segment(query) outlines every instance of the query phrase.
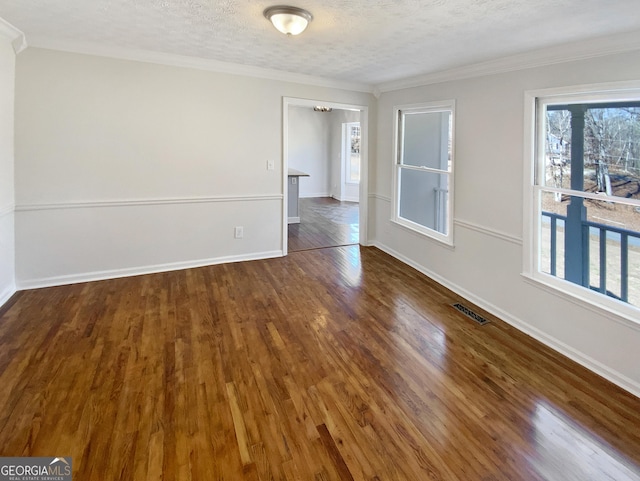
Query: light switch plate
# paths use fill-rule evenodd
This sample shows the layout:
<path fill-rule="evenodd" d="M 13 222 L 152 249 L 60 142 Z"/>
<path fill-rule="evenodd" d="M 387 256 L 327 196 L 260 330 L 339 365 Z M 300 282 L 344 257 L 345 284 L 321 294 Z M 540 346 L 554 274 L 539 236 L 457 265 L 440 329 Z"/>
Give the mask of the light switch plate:
<path fill-rule="evenodd" d="M 273 171 L 275 168 L 275 162 L 272 160 L 268 160 L 267 163 L 267 170 Z"/>

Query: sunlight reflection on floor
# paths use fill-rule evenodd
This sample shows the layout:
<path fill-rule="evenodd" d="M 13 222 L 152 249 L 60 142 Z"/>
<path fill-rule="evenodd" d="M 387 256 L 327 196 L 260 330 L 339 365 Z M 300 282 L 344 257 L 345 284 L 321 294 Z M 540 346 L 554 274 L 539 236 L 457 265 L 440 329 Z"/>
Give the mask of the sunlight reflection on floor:
<path fill-rule="evenodd" d="M 590 480 L 599 481 L 640 480 L 640 468 L 630 460 L 623 458 L 602 440 L 595 436 L 545 401 L 537 402 L 533 419 L 538 456 L 531 461 L 537 472 L 546 479 L 550 481 Z"/>
<path fill-rule="evenodd" d="M 344 249 L 339 249 L 336 251 L 340 258 L 340 264 L 342 267 L 339 272 L 342 280 L 344 284 L 350 287 L 358 287 L 361 285 L 362 277 L 362 268 L 360 258 L 360 253 L 358 248 L 346 248 Z"/>

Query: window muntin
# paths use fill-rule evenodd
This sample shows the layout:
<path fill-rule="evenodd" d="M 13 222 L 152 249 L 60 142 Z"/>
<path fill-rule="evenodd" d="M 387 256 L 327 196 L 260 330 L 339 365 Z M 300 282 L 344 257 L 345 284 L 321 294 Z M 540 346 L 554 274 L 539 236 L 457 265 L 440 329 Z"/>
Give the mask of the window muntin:
<path fill-rule="evenodd" d="M 567 281 L 583 289 L 581 297 L 603 303 L 614 308 L 619 301 L 640 308 L 640 98 L 630 98 L 626 91 L 623 99 L 617 98 L 615 93 L 603 95 L 573 95 L 562 100 L 541 97 L 537 99 L 537 117 L 534 195 L 534 276 L 540 274 Z"/>
<path fill-rule="evenodd" d="M 394 214 L 392 220 L 402 225 L 452 245 L 452 224 L 453 160 L 454 101 L 438 103 L 396 107 L 396 159 L 394 173 Z"/>

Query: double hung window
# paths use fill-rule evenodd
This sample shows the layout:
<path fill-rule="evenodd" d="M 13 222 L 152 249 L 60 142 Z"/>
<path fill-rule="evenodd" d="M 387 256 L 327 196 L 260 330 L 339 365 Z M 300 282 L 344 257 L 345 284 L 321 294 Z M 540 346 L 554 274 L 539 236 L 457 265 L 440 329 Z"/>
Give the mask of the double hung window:
<path fill-rule="evenodd" d="M 533 96 L 529 100 L 535 103 L 535 132 L 530 213 L 531 236 L 529 264 L 524 267 L 531 275 L 591 302 L 616 310 L 627 310 L 628 306 L 640 307 L 640 89 L 613 89 L 601 91 L 545 95 Z"/>
<path fill-rule="evenodd" d="M 454 101 L 441 102 L 417 105 L 401 106 L 395 108 L 396 125 L 396 134 L 394 180 L 394 207 L 392 220 L 406 227 L 451 245 L 453 244 L 453 175 L 454 153 Z"/>

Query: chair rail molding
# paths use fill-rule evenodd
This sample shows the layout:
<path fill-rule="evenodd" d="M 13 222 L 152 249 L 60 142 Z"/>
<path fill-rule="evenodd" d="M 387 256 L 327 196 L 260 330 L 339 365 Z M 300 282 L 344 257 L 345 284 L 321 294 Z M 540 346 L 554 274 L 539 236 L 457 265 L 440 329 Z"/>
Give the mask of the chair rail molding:
<path fill-rule="evenodd" d="M 33 203 L 19 204 L 14 207 L 17 212 L 69 209 L 112 207 L 147 206 L 162 205 L 185 204 L 214 203 L 248 202 L 261 201 L 280 201 L 284 198 L 282 194 L 272 194 L 270 195 L 250 195 L 195 197 L 163 198 L 116 200 L 88 201 L 57 202 L 51 203 Z"/>

